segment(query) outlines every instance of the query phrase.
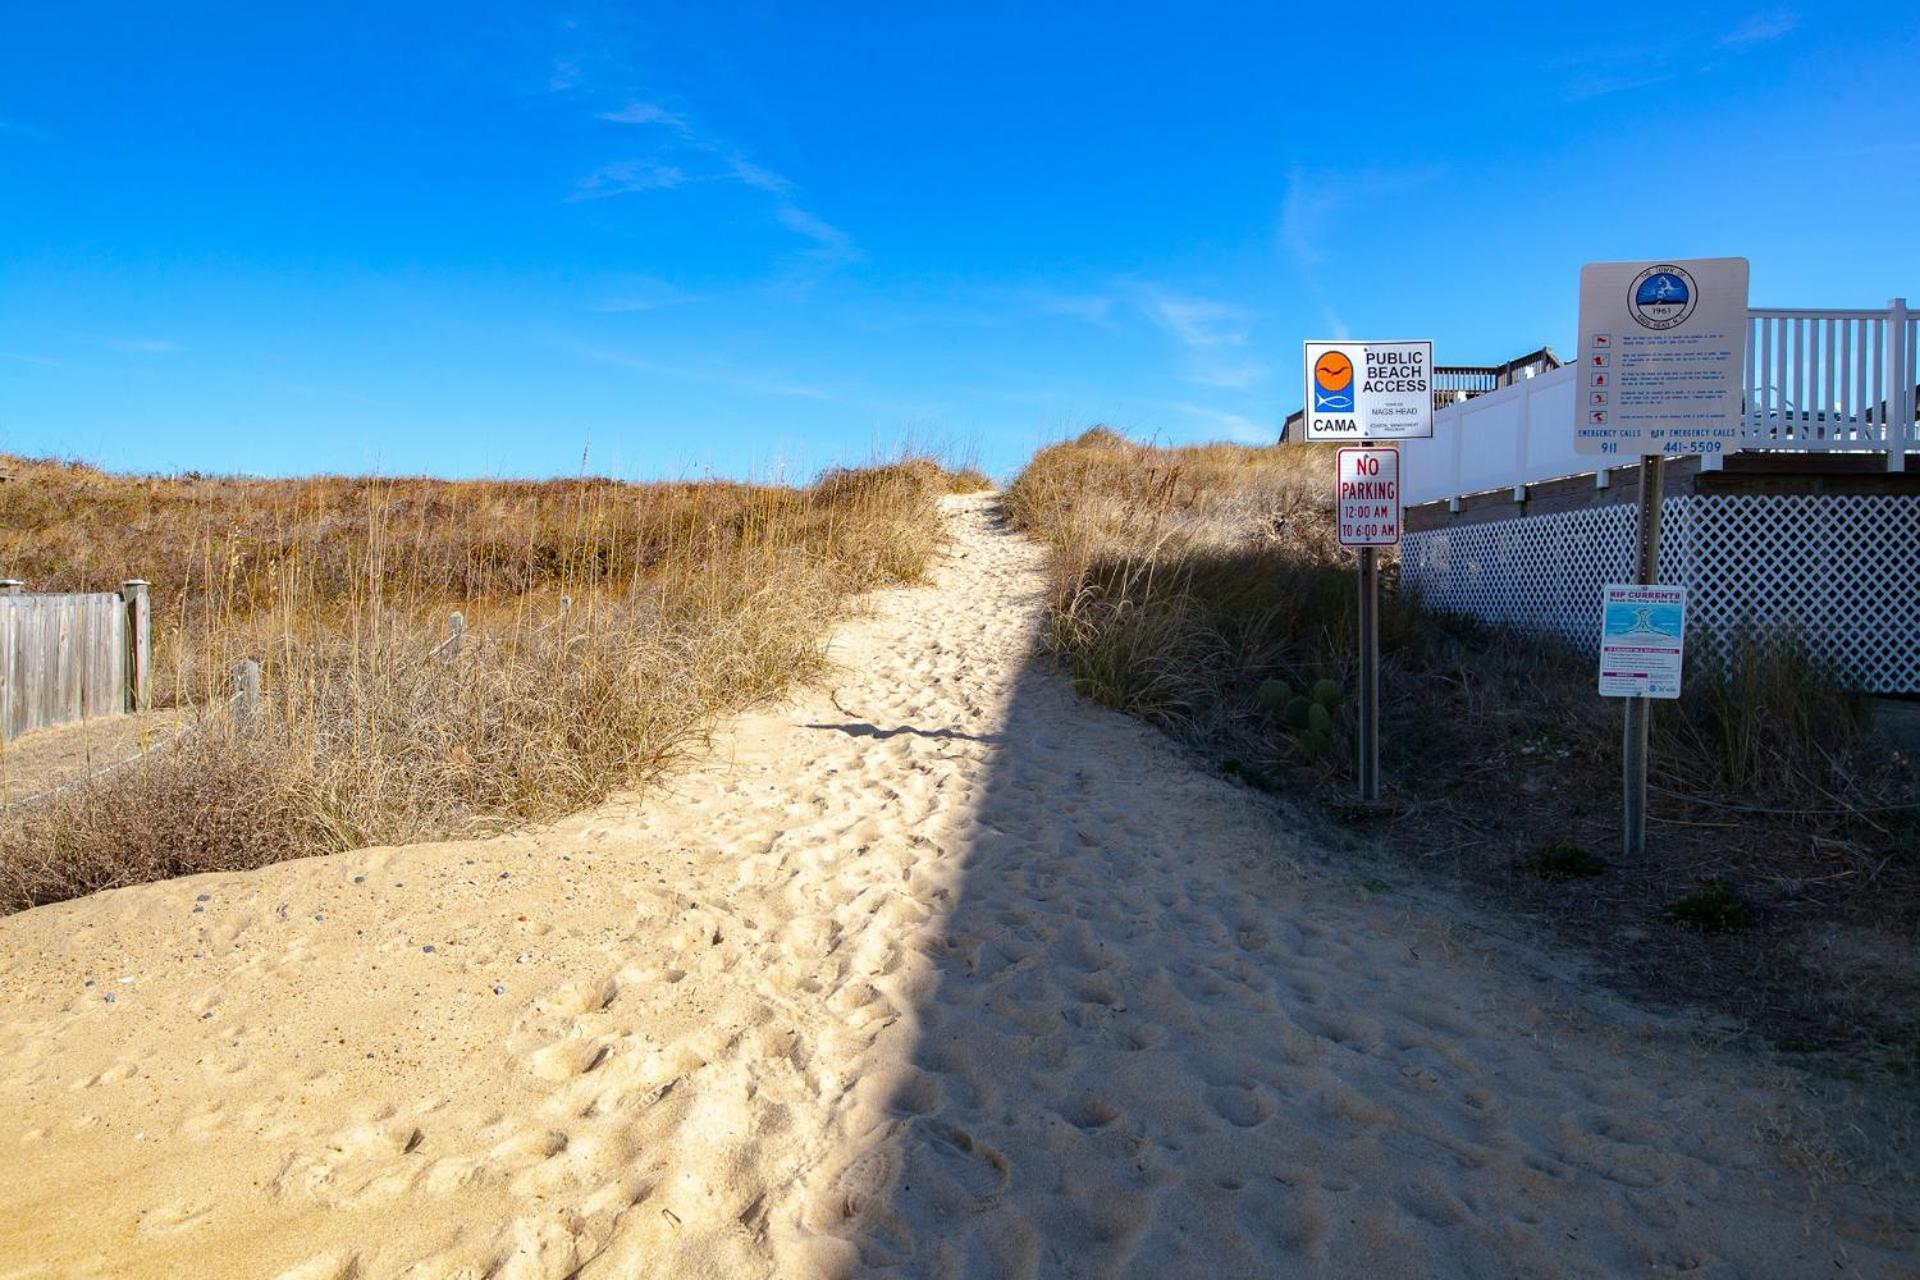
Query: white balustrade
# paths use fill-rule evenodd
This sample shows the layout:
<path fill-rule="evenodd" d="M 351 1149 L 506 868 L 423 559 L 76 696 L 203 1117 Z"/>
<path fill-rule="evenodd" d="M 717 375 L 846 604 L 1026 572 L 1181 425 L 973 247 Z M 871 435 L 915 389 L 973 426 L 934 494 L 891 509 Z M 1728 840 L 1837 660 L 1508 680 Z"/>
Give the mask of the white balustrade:
<path fill-rule="evenodd" d="M 1743 448 L 1776 451 L 1845 451 L 1884 454 L 1888 470 L 1903 470 L 1906 451 L 1920 449 L 1920 430 L 1916 429 L 1916 383 L 1920 383 L 1920 316 L 1910 312 L 1904 299 L 1894 299 L 1885 310 L 1752 309 L 1748 316 Z M 1603 472 L 1596 458 L 1575 451 L 1574 432 L 1577 366 L 1568 366 L 1450 406 L 1436 413 L 1433 439 L 1403 442 L 1403 501 L 1409 505 L 1510 488 L 1516 502 L 1525 498 L 1529 487 L 1553 479 Z"/>

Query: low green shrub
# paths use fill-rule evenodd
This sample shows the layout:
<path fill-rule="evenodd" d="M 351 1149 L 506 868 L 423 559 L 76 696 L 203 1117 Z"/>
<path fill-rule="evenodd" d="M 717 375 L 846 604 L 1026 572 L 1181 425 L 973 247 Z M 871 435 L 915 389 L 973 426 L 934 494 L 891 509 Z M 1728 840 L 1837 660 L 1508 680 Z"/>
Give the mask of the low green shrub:
<path fill-rule="evenodd" d="M 1754 913 L 1750 904 L 1734 889 L 1723 882 L 1714 881 L 1700 887 L 1668 908 L 1667 914 L 1675 923 L 1707 933 L 1728 933 L 1748 929 L 1754 924 Z"/>
<path fill-rule="evenodd" d="M 1595 877 L 1605 873 L 1610 866 L 1603 858 L 1568 842 L 1552 842 L 1541 846 L 1531 854 L 1519 860 L 1520 869 L 1542 880 L 1556 882 Z"/>

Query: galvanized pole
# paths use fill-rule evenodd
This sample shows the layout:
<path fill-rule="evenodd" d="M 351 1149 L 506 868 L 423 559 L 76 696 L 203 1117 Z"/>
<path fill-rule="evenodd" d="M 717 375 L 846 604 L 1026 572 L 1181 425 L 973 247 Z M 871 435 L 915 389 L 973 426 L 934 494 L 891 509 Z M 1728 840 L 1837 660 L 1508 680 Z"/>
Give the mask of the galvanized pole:
<path fill-rule="evenodd" d="M 1646 839 L 1648 753 L 1651 700 L 1637 695 L 1626 700 L 1623 748 L 1623 850 L 1630 858 L 1644 852 Z M 1660 535 L 1664 458 L 1658 454 L 1642 456 L 1637 517 L 1637 546 L 1636 584 L 1653 585 L 1657 578 Z"/>
<path fill-rule="evenodd" d="M 1379 672 L 1378 553 L 1375 547 L 1364 546 L 1359 549 L 1358 585 L 1359 591 L 1360 657 L 1359 684 L 1359 748 L 1358 771 L 1360 799 L 1364 802 L 1378 801 L 1380 792 L 1379 761 L 1379 713 L 1380 691 Z"/>
<path fill-rule="evenodd" d="M 1358 781 L 1361 802 L 1378 801 L 1380 791 L 1379 764 L 1379 726 L 1378 553 L 1374 546 L 1362 546 L 1358 556 L 1359 623 L 1359 704 Z M 1372 449 L 1372 441 L 1363 441 L 1362 448 Z"/>

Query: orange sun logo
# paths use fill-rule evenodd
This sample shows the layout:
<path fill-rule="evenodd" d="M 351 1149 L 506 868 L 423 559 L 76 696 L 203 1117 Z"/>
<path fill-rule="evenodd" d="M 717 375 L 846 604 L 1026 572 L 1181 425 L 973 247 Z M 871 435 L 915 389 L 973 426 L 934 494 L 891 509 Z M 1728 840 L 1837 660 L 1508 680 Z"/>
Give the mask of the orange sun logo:
<path fill-rule="evenodd" d="M 1325 392 L 1337 392 L 1345 390 L 1351 382 L 1353 374 L 1352 362 L 1344 353 L 1331 351 L 1323 354 L 1316 363 L 1314 369 L 1315 379 L 1319 387 Z"/>

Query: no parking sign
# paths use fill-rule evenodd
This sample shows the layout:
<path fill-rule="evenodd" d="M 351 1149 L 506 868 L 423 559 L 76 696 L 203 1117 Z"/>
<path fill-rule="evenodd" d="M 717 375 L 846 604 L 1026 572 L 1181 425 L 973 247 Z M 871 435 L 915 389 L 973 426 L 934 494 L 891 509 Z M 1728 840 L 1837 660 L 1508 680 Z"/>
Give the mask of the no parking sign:
<path fill-rule="evenodd" d="M 1396 447 L 1363 448 L 1344 447 L 1338 450 L 1336 508 L 1338 540 L 1342 546 L 1365 547 L 1395 546 L 1399 542 L 1401 519 L 1400 454 Z"/>

